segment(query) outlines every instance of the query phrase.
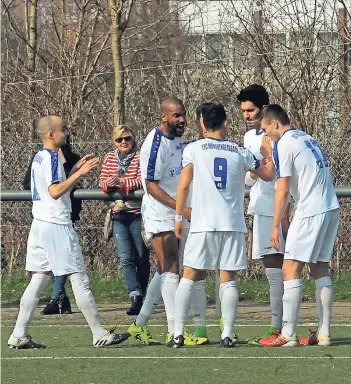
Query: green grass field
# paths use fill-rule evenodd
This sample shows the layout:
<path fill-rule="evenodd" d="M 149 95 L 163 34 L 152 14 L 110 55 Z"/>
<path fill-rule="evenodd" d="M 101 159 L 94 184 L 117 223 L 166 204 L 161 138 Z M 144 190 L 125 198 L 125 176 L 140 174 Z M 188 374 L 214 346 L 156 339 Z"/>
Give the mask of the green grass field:
<path fill-rule="evenodd" d="M 81 314 L 75 309 L 74 315 L 40 316 L 38 310 L 29 331 L 35 340 L 47 345 L 47 350 L 11 350 L 7 348 L 7 339 L 12 330 L 18 309 L 17 305 L 6 305 L 2 311 L 1 343 L 2 357 L 2 383 L 73 383 L 77 384 L 148 383 L 206 384 L 245 383 L 311 383 L 322 384 L 350 382 L 351 352 L 351 303 L 336 303 L 334 309 L 334 324 L 332 331 L 334 345 L 326 348 L 318 347 L 307 347 L 268 349 L 248 346 L 246 340 L 261 334 L 269 320 L 269 310 L 267 306 L 241 303 L 239 310 L 236 330 L 242 343 L 229 350 L 219 348 L 219 330 L 214 308 L 209 306 L 208 317 L 210 344 L 202 347 L 177 349 L 161 346 L 147 347 L 140 345 L 138 341 L 131 339 L 119 346 L 96 349 L 91 346 L 92 336 Z M 118 331 L 125 331 L 133 319 L 124 315 L 127 304 L 112 304 L 100 306 L 101 320 L 110 326 L 118 322 Z M 165 316 L 162 307 L 153 316 L 150 328 L 154 337 L 164 341 L 166 335 Z M 302 307 L 299 335 L 307 335 L 309 323 L 314 319 L 313 304 L 305 303 Z"/>
<path fill-rule="evenodd" d="M 101 303 L 118 302 L 128 301 L 128 296 L 123 276 L 119 273 L 113 274 L 109 274 L 101 272 L 90 272 L 89 275 L 91 289 L 97 302 Z M 266 277 L 258 279 L 246 279 L 238 278 L 237 283 L 241 302 L 269 303 L 269 287 Z M 6 274 L 1 274 L 1 302 L 11 301 L 18 302 L 29 281 L 28 275 L 21 273 L 17 273 L 10 276 Z M 351 272 L 345 272 L 338 275 L 333 276 L 334 292 L 335 301 L 351 301 Z M 304 301 L 314 301 L 315 285 L 313 280 L 304 280 Z M 206 290 L 209 302 L 214 302 L 216 297 L 215 290 L 215 280 L 212 276 L 207 279 L 207 285 Z M 52 286 L 50 283 L 43 293 L 42 297 L 50 297 Z M 72 297 L 71 285 L 67 283 L 67 291 L 69 296 Z"/>

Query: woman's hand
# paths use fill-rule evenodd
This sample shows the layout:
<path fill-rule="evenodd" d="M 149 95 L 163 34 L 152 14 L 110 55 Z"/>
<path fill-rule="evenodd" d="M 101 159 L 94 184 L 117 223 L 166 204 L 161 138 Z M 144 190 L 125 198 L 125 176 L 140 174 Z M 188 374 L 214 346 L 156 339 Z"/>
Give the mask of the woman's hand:
<path fill-rule="evenodd" d="M 106 180 L 106 185 L 111 188 L 117 188 L 121 186 L 121 179 L 117 177 L 111 176 L 110 174 Z"/>

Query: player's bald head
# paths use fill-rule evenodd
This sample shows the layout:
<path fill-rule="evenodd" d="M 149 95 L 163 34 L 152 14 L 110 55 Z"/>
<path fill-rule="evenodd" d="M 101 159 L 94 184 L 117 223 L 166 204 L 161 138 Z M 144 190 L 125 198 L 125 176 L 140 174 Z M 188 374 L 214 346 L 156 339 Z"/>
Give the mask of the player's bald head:
<path fill-rule="evenodd" d="M 38 121 L 36 129 L 37 135 L 41 138 L 45 137 L 48 132 L 55 130 L 55 128 L 60 127 L 61 127 L 64 122 L 63 121 L 60 117 L 52 115 L 48 115 L 43 117 Z"/>
<path fill-rule="evenodd" d="M 180 99 L 173 97 L 166 97 L 168 98 L 164 98 L 161 103 L 161 113 L 166 113 L 175 108 L 176 107 L 180 107 L 184 108 L 184 104 L 183 103 Z"/>

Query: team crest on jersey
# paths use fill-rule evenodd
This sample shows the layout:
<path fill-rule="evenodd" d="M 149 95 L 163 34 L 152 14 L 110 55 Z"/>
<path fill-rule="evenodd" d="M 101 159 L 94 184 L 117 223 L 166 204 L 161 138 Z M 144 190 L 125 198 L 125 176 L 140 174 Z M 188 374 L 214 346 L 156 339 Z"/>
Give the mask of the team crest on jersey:
<path fill-rule="evenodd" d="M 180 174 L 182 169 L 182 165 L 181 164 L 177 166 L 169 169 L 169 173 L 171 177 L 174 177 Z"/>

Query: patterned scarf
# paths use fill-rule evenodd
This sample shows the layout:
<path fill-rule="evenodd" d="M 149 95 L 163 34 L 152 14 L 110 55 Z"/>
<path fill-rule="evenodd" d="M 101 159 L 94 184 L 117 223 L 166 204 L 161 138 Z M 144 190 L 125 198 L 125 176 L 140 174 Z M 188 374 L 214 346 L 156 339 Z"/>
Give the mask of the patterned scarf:
<path fill-rule="evenodd" d="M 118 160 L 118 162 L 117 173 L 119 177 L 124 177 L 127 171 L 129 166 L 137 151 L 137 147 L 136 144 L 135 144 L 130 153 L 126 154 L 121 153 L 118 149 L 116 151 L 115 149 L 115 154 Z"/>

